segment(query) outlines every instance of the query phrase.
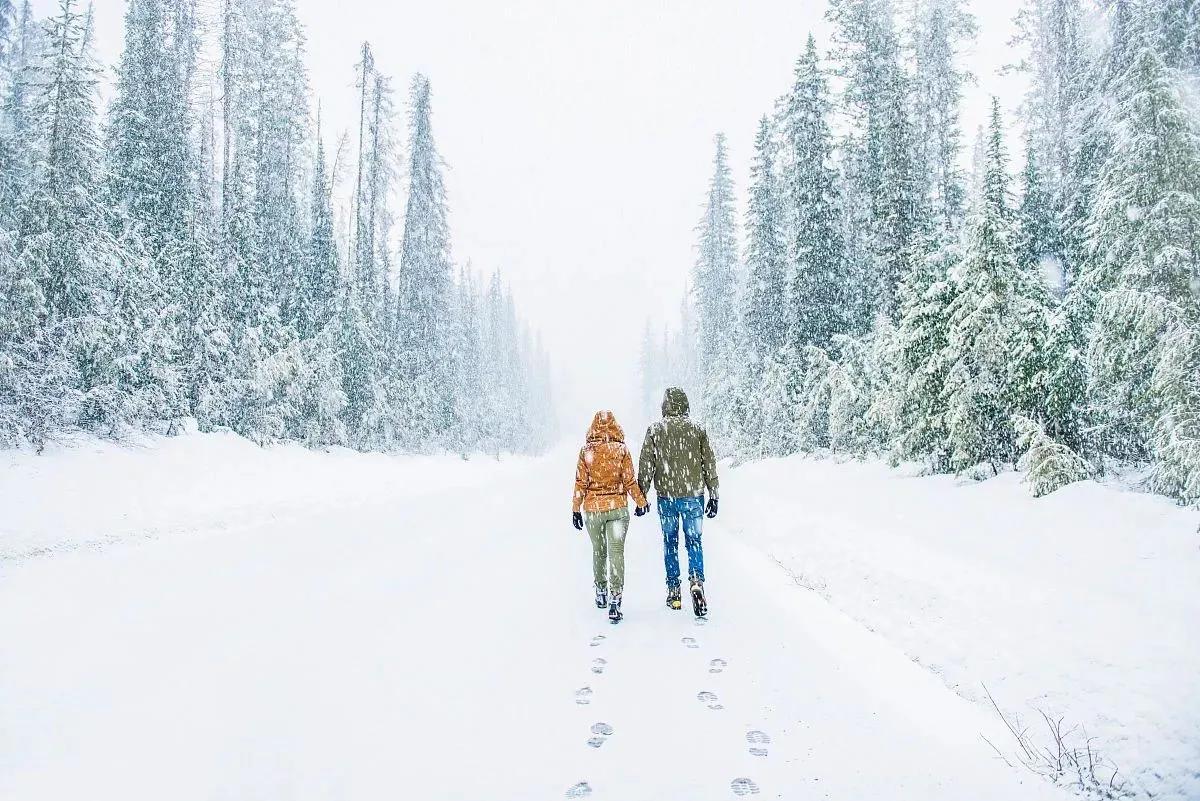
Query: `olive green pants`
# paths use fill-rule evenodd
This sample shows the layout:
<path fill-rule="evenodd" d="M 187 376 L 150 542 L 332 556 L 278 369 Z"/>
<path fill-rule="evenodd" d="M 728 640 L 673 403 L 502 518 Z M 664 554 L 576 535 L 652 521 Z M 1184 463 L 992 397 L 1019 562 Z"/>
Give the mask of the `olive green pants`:
<path fill-rule="evenodd" d="M 629 513 L 627 508 L 622 507 L 608 512 L 588 513 L 585 516 L 586 527 L 592 544 L 594 581 L 597 588 L 603 589 L 607 587 L 612 594 L 621 594 L 623 587 L 625 570 L 624 559 L 624 542 L 629 523 Z"/>

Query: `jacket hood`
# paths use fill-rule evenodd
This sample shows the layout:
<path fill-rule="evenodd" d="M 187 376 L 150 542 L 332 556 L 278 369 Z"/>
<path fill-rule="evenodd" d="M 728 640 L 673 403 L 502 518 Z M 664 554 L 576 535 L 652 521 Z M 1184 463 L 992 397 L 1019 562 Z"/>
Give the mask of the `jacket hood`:
<path fill-rule="evenodd" d="M 624 432 L 617 422 L 612 412 L 608 410 L 603 410 L 596 413 L 587 433 L 587 442 L 591 443 L 612 441 L 624 443 Z"/>
<path fill-rule="evenodd" d="M 666 390 L 661 409 L 664 417 L 675 416 L 686 416 L 689 412 L 689 402 L 686 393 L 681 388 L 675 387 L 671 387 Z"/>

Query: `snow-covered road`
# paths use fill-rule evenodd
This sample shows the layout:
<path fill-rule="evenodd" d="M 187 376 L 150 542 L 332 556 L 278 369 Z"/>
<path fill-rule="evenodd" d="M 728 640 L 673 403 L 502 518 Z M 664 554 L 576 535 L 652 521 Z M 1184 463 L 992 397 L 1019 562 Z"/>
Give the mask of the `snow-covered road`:
<path fill-rule="evenodd" d="M 0 798 L 39 799 L 490 799 L 725 799 L 751 794 L 782 799 L 1062 799 L 1064 793 L 1001 762 L 982 739 L 997 723 L 885 642 L 793 583 L 779 568 L 710 520 L 705 535 L 712 613 L 706 624 L 664 607 L 660 541 L 655 517 L 634 520 L 627 547 L 626 621 L 615 627 L 591 605 L 588 542 L 566 519 L 573 453 L 561 452 L 517 470 L 475 468 L 450 489 L 398 486 L 393 496 L 334 497 L 249 526 L 222 525 L 190 534 L 0 561 Z"/>

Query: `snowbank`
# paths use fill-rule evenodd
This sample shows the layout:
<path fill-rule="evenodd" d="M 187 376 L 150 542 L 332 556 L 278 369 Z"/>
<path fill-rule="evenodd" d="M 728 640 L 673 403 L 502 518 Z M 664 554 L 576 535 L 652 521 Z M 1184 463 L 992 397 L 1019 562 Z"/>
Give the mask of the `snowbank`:
<path fill-rule="evenodd" d="M 1200 640 L 1199 636 L 1200 515 L 1158 497 L 1091 482 L 1076 483 L 1044 498 L 1033 499 L 1014 473 L 980 483 L 962 483 L 950 477 L 908 477 L 882 464 L 792 458 L 750 464 L 728 472 L 722 493 L 724 526 L 781 563 L 796 578 L 869 627 L 885 635 L 963 696 L 986 705 L 985 685 L 1007 715 L 1018 715 L 1041 745 L 1049 741 L 1038 709 L 1081 729 L 1071 739 L 1095 738 L 1093 746 L 1117 765 L 1133 790 L 1177 800 L 1200 798 Z M 997 744 L 1015 750 L 1015 741 Z"/>
<path fill-rule="evenodd" d="M 177 535 L 214 528 L 251 527 L 273 520 L 303 518 L 332 505 L 405 502 L 427 492 L 474 485 L 529 463 L 526 457 L 510 457 L 497 464 L 494 458 L 481 457 L 465 460 L 455 455 L 418 457 L 360 453 L 344 449 L 316 452 L 291 443 L 264 448 L 234 434 L 212 433 L 165 438 L 151 436 L 133 445 L 90 439 L 50 446 L 41 456 L 23 451 L 0 451 L 0 560 L 34 556 L 48 551 L 100 545 L 121 540 Z"/>

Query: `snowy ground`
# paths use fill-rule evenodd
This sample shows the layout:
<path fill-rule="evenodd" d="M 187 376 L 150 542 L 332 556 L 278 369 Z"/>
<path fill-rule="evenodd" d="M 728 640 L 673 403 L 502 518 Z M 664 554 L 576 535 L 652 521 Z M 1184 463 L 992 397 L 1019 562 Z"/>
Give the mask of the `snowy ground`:
<path fill-rule="evenodd" d="M 1133 791 L 1175 801 L 1200 797 L 1200 515 L 1159 497 L 1086 481 L 1034 500 L 1014 473 L 976 484 L 943 477 L 912 478 L 879 464 L 793 458 L 749 464 L 731 472 L 726 482 L 728 534 L 781 562 L 801 584 L 812 587 L 849 615 L 886 637 L 964 696 L 986 707 L 985 685 L 1007 714 L 1019 716 L 1043 747 L 1051 742 L 1038 708 L 1064 721 L 1064 728 L 1079 727 L 1070 740 L 1081 747 L 1092 736 L 1094 747 L 1118 765 Z"/>
<path fill-rule="evenodd" d="M 409 459 L 256 448 L 231 437 L 189 436 L 130 450 L 95 444 L 42 457 L 5 453 L 0 460 L 0 799 L 174 799 L 555 799 L 586 783 L 594 799 L 729 799 L 744 793 L 783 799 L 1064 799 L 1064 792 L 997 759 L 982 737 L 1000 741 L 1005 732 L 989 711 L 945 688 L 952 660 L 936 675 L 910 659 L 922 620 L 868 630 L 834 607 L 843 604 L 857 618 L 886 603 L 851 603 L 841 580 L 869 563 L 834 557 L 836 536 L 810 537 L 825 561 L 809 561 L 802 529 L 833 525 L 839 478 L 895 487 L 890 497 L 863 498 L 845 510 L 845 545 L 892 555 L 910 575 L 907 595 L 894 599 L 892 616 L 927 615 L 962 660 L 1001 697 L 1014 702 L 1044 656 L 1027 649 L 991 658 L 1017 640 L 991 631 L 996 615 L 955 630 L 968 613 L 957 610 L 973 581 L 1000 603 L 1014 592 L 1000 589 L 1015 558 L 998 542 L 974 554 L 999 563 L 960 574 L 950 543 L 917 552 L 876 524 L 890 503 L 911 503 L 910 514 L 935 493 L 949 509 L 980 509 L 955 499 L 994 491 L 997 515 L 1017 493 L 904 480 L 865 467 L 751 466 L 730 474 L 721 518 L 705 527 L 713 615 L 705 625 L 664 607 L 659 539 L 654 519 L 634 520 L 629 539 L 625 623 L 612 627 L 591 604 L 587 540 L 566 524 L 574 453 L 566 450 L 541 460 Z M 1195 659 L 1173 617 L 1130 645 L 1156 639 L 1155 658 L 1185 659 L 1172 676 L 1175 721 L 1195 721 Z M 1110 525 L 1145 523 L 1155 509 L 1161 524 L 1145 538 L 1173 535 L 1185 513 L 1138 499 L 1109 511 Z M 825 588 L 835 604 L 797 585 L 766 553 L 813 571 L 829 566 Z M 767 526 L 751 526 L 773 488 L 794 503 Z M 1184 554 L 1161 543 L 1154 552 L 1180 563 L 1155 575 L 1170 581 L 1190 570 Z M 879 593 L 900 583 L 870 567 L 859 591 Z M 922 564 L 929 565 L 931 585 L 948 585 L 930 600 L 911 587 Z M 1063 640 L 1086 614 L 1063 608 Z M 827 485 L 791 486 L 803 471 L 826 477 Z M 1165 613 L 1188 602 L 1163 586 Z M 1117 586 L 1110 604 L 1118 606 L 1139 587 Z M 1128 584 L 1146 568 L 1130 564 L 1120 578 Z"/>

